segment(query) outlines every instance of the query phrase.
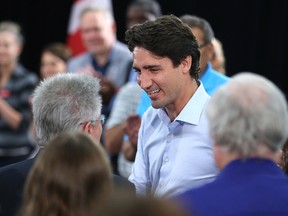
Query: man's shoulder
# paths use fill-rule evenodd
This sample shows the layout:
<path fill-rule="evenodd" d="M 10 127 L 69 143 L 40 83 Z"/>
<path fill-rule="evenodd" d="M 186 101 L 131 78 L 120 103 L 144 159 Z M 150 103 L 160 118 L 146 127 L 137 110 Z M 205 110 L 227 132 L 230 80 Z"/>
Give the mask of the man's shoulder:
<path fill-rule="evenodd" d="M 131 54 L 130 53 L 130 52 L 128 48 L 127 44 L 126 44 L 122 42 L 117 40 L 118 41 L 116 41 L 114 46 L 115 50 L 127 53 Z"/>
<path fill-rule="evenodd" d="M 161 109 L 157 109 L 153 108 L 150 104 L 150 107 L 149 105 L 144 113 L 143 112 L 142 120 L 145 119 L 150 119 L 151 121 L 155 119 L 156 118 L 158 118 L 158 113 L 160 110 Z"/>
<path fill-rule="evenodd" d="M 221 190 L 221 188 L 217 189 L 213 183 L 212 181 L 212 183 L 208 183 L 204 185 L 194 188 L 185 191 L 171 198 L 180 204 L 190 213 L 200 210 L 204 209 L 208 206 L 212 205 L 218 201 L 214 199 L 216 198 L 214 197 L 219 197 L 219 194 L 217 192 L 215 193 L 214 189 L 219 190 Z"/>
<path fill-rule="evenodd" d="M 23 190 L 27 176 L 33 164 L 34 160 L 35 159 L 30 159 L 23 161 L 3 167 L 0 170 L 0 216 L 10 216 L 14 215 L 17 211 L 20 204 Z"/>
<path fill-rule="evenodd" d="M 92 62 L 90 62 L 91 60 L 91 55 L 87 52 L 80 54 L 69 59 L 68 64 L 68 68 L 69 72 L 76 72 L 73 70 L 77 70 L 77 68 L 83 67 L 87 65 L 87 64 Z M 71 71 L 72 70 L 74 71 Z"/>
<path fill-rule="evenodd" d="M 127 45 L 119 41 L 116 41 L 114 46 L 113 49 L 114 54 L 115 52 L 114 56 L 118 56 L 116 57 L 123 59 L 132 60 L 132 56 L 131 53 L 128 48 Z"/>
<path fill-rule="evenodd" d="M 19 175 L 26 176 L 28 173 L 34 162 L 34 158 L 30 159 L 28 159 L 17 163 L 8 165 L 1 168 L 0 169 L 0 182 L 4 181 L 3 180 L 14 176 L 15 175 Z M 1 183 L 0 184 L 1 186 Z"/>

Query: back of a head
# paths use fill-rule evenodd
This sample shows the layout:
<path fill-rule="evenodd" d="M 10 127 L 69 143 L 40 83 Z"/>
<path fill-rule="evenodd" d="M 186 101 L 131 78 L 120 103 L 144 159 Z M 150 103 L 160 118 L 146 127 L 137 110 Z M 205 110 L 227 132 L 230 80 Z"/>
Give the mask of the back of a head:
<path fill-rule="evenodd" d="M 23 209 L 23 215 L 27 216 L 50 215 L 89 215 L 85 213 L 93 212 L 108 200 L 112 191 L 112 179 L 109 161 L 102 146 L 95 144 L 89 136 L 81 132 L 71 133 L 64 133 L 49 142 L 45 150 L 41 151 L 29 174 L 25 187 Z"/>
<path fill-rule="evenodd" d="M 32 102 L 33 119 L 35 124 L 37 138 L 40 145 L 44 145 L 48 141 L 63 132 L 74 130 L 80 130 L 80 124 L 83 122 L 91 121 L 92 118 L 96 119 L 100 116 L 102 107 L 102 100 L 99 94 L 100 86 L 97 78 L 77 73 L 66 73 L 62 74 L 58 74 L 42 81 L 34 92 Z"/>
<path fill-rule="evenodd" d="M 128 6 L 126 14 L 126 22 L 127 28 L 129 28 L 136 24 L 142 23 L 147 20 L 151 20 L 152 21 L 161 16 L 162 16 L 162 12 L 160 4 L 155 0 L 132 0 Z"/>
<path fill-rule="evenodd" d="M 112 199 L 104 209 L 105 210 L 98 215 L 107 216 L 115 216 L 113 215 L 122 216 L 148 216 L 146 215 L 153 216 L 186 216 L 187 214 L 181 206 L 174 202 L 163 198 L 158 197 L 144 196 L 130 196 L 126 193 L 127 194 L 118 194 L 114 195 Z"/>
<path fill-rule="evenodd" d="M 272 152 L 276 152 L 281 149 L 288 136 L 288 116 L 287 103 L 285 97 L 279 88 L 270 81 L 260 75 L 246 72 L 247 73 L 240 73 L 232 78 L 227 84 L 219 88 L 212 97 L 207 108 L 209 123 L 212 135 L 215 139 L 215 144 L 226 149 L 226 150 L 235 152 L 243 157 L 262 156 L 260 150 L 263 146 Z"/>
<path fill-rule="evenodd" d="M 135 25 L 126 31 L 125 38 L 127 42 L 129 50 L 132 52 L 136 46 L 141 47 L 149 51 L 158 56 L 163 57 L 168 57 L 172 62 L 175 67 L 179 65 L 184 58 L 191 55 L 193 60 L 191 68 L 190 73 L 192 77 L 196 77 L 199 71 L 199 62 L 200 54 L 198 44 L 196 39 L 192 33 L 189 27 L 185 24 L 177 17 L 173 15 L 165 15 L 158 18 L 154 21 L 147 21 L 141 24 Z"/>
<path fill-rule="evenodd" d="M 214 32 L 209 22 L 203 18 L 197 16 L 185 14 L 185 15 L 180 16 L 180 19 L 185 23 L 191 28 L 196 28 L 196 27 L 202 30 L 204 34 L 204 44 L 206 44 L 211 43 L 214 38 Z"/>

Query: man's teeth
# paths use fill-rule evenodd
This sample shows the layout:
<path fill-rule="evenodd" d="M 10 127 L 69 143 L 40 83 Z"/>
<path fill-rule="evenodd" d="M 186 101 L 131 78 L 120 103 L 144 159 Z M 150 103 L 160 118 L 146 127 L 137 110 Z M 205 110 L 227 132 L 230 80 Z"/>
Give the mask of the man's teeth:
<path fill-rule="evenodd" d="M 160 90 L 159 88 L 158 90 L 154 90 L 149 92 L 150 96 L 152 94 L 158 93 Z"/>

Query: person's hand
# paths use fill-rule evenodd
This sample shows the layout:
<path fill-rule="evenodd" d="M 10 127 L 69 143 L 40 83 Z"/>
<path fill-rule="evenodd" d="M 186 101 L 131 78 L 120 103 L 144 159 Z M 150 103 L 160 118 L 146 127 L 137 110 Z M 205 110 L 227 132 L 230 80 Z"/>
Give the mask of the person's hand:
<path fill-rule="evenodd" d="M 103 74 L 100 72 L 95 70 L 91 65 L 87 65 L 87 66 L 81 68 L 77 70 L 78 73 L 85 74 L 91 76 L 96 77 L 100 79 L 104 78 L 103 77 Z"/>
<path fill-rule="evenodd" d="M 104 105 L 108 105 L 110 102 L 112 98 L 116 92 L 117 90 L 115 86 L 112 81 L 104 78 L 102 79 L 101 79 L 100 83 L 101 87 L 100 92 L 99 92 L 102 97 L 103 103 Z"/>
<path fill-rule="evenodd" d="M 129 141 L 134 148 L 138 147 L 137 146 L 138 136 L 139 129 L 141 124 L 141 119 L 139 115 L 133 114 L 128 117 L 126 121 L 127 122 L 126 129 L 126 134 L 128 135 L 129 139 Z"/>

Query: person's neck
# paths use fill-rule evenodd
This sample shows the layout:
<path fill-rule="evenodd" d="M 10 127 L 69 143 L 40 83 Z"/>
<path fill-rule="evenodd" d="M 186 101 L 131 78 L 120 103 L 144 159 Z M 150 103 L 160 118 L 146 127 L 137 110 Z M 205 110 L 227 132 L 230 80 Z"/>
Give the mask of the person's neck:
<path fill-rule="evenodd" d="M 256 150 L 254 154 L 252 154 L 249 156 L 244 156 L 240 154 L 240 153 L 222 150 L 221 157 L 218 157 L 217 164 L 220 170 L 224 169 L 228 164 L 234 160 L 239 159 L 243 159 L 256 158 L 270 160 L 276 163 L 276 164 L 280 163 L 281 159 L 281 151 L 274 151 L 276 152 L 271 151 L 268 147 L 259 145 Z"/>
<path fill-rule="evenodd" d="M 108 62 L 109 58 L 112 48 L 112 47 L 108 49 L 104 52 L 94 54 L 94 57 L 97 63 L 97 65 L 102 66 L 100 67 L 106 66 L 104 65 Z"/>
<path fill-rule="evenodd" d="M 168 115 L 172 123 L 175 119 L 180 113 L 195 93 L 197 91 L 198 87 L 197 83 L 196 83 L 195 79 L 187 79 L 189 83 L 188 85 L 185 85 L 189 87 L 188 88 L 183 89 L 182 94 L 181 93 L 175 102 L 176 103 L 171 104 L 166 107 L 165 108 L 166 112 Z"/>

